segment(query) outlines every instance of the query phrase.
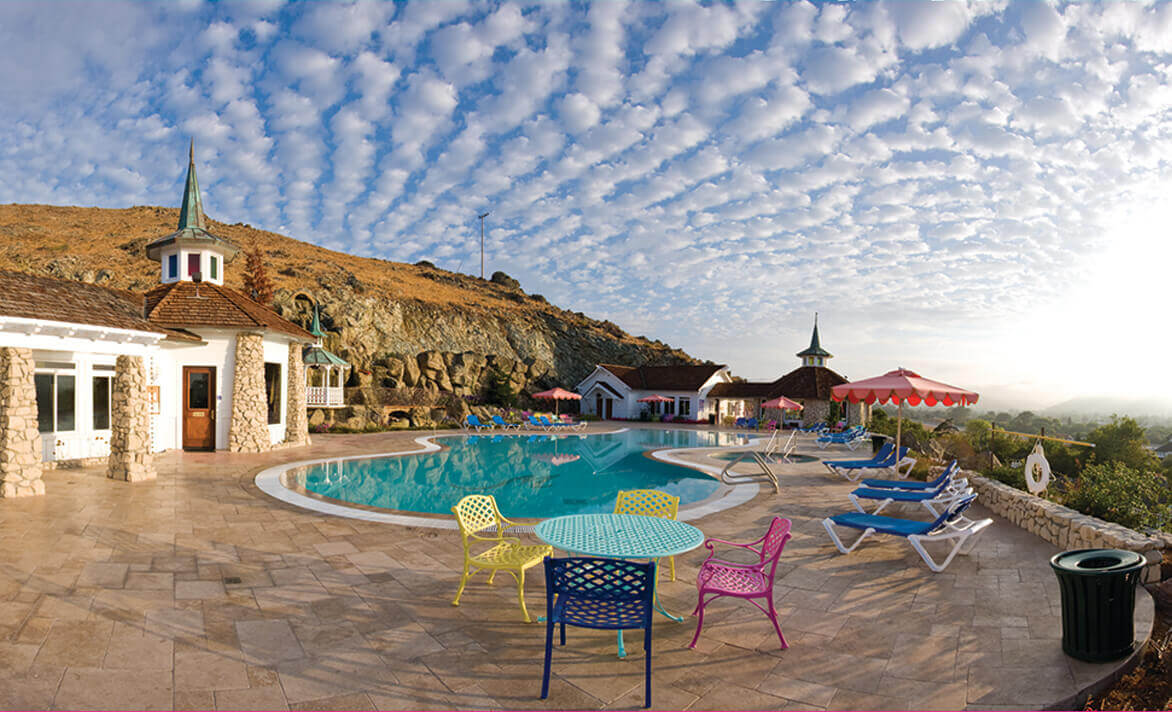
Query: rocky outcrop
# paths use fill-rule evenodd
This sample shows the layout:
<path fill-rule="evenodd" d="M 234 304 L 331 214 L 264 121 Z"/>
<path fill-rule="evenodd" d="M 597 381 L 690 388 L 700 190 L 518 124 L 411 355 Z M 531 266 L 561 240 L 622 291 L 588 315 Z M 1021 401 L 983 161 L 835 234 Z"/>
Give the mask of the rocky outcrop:
<path fill-rule="evenodd" d="M 0 351 L 0 497 L 6 498 L 36 495 L 43 495 L 41 438 L 39 434 L 34 379 L 34 360 L 30 349 L 3 347 Z"/>
<path fill-rule="evenodd" d="M 107 462 L 107 476 L 112 479 L 134 482 L 155 479 L 156 473 L 150 449 L 151 442 L 147 374 L 141 356 L 119 355 L 116 360 L 111 403 L 111 425 L 110 452 Z"/>
<path fill-rule="evenodd" d="M 235 361 L 228 445 L 229 452 L 264 452 L 272 448 L 267 423 L 267 406 L 264 373 L 263 340 L 261 334 L 240 332 L 236 337 Z"/>
<path fill-rule="evenodd" d="M 358 292 L 346 285 L 299 293 L 319 302 L 327 332 L 325 346 L 349 361 L 354 369 L 349 386 L 428 388 L 464 396 L 482 391 L 488 374 L 496 370 L 508 378 L 514 391 L 551 386 L 572 387 L 602 362 L 636 365 L 661 365 L 698 362 L 686 354 L 661 343 L 632 337 L 611 323 L 594 321 L 582 315 L 547 307 L 525 311 L 487 313 L 465 309 L 448 309 L 434 304 L 393 300 L 382 296 Z M 299 323 L 306 320 L 304 301 L 296 305 L 293 292 L 279 289 L 276 300 L 277 311 Z M 533 300 L 520 293 L 516 293 L 519 299 Z"/>

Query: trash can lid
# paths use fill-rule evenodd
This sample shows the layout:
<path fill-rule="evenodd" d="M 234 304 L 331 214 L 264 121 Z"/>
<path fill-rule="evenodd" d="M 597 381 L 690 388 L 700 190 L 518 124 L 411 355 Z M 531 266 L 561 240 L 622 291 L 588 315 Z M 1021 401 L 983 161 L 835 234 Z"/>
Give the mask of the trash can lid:
<path fill-rule="evenodd" d="M 1052 557 L 1050 561 L 1051 567 L 1058 571 L 1088 575 L 1118 573 L 1144 566 L 1145 560 L 1143 556 L 1135 552 L 1117 549 L 1081 549 L 1063 552 Z"/>

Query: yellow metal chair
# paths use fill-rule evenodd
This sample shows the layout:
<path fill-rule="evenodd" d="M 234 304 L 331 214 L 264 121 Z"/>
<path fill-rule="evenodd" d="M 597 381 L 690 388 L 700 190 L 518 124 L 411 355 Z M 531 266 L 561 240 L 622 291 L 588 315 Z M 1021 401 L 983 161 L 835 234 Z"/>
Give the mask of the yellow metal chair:
<path fill-rule="evenodd" d="M 531 622 L 525 603 L 524 592 L 525 570 L 541 563 L 546 556 L 552 555 L 552 547 L 548 545 L 524 545 L 518 538 L 504 535 L 505 530 L 516 524 L 501 515 L 494 497 L 490 495 L 467 495 L 452 508 L 461 532 L 464 560 L 463 574 L 458 591 L 452 605 L 457 607 L 468 580 L 477 570 L 484 569 L 490 572 L 488 583 L 492 584 L 497 572 L 503 570 L 510 574 L 517 582 L 518 597 L 524 621 Z M 472 546 L 477 542 L 485 542 L 494 544 L 488 550 L 472 554 Z M 481 532 L 496 530 L 491 536 L 482 536 Z"/>
<path fill-rule="evenodd" d="M 616 514 L 628 514 L 664 518 L 673 520 L 677 518 L 680 498 L 658 490 L 642 489 L 636 490 L 619 491 L 614 512 Z M 668 558 L 672 582 L 676 580 L 676 574 L 673 557 Z"/>

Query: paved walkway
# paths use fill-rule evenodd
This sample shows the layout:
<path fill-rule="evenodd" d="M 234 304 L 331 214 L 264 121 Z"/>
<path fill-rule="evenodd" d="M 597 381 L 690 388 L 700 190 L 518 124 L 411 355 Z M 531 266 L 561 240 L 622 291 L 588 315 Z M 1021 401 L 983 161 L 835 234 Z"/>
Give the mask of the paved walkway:
<path fill-rule="evenodd" d="M 266 465 L 310 457 L 385 451 L 405 447 L 418 433 L 315 437 L 313 447 L 254 456 L 173 452 L 159 458 L 159 480 L 135 485 L 107 480 L 99 469 L 48 472 L 46 497 L 0 502 L 0 708 L 284 709 L 505 708 L 634 708 L 642 705 L 642 646 L 629 644 L 630 658 L 618 660 L 611 634 L 571 629 L 567 647 L 555 650 L 551 698 L 538 701 L 544 628 L 519 622 L 511 585 L 474 578 L 459 609 L 448 604 L 458 583 L 459 545 L 451 531 L 406 528 L 316 515 L 271 500 L 252 485 L 252 475 Z M 835 553 L 818 522 L 829 513 L 846 510 L 848 485 L 833 479 L 816 463 L 788 468 L 780 495 L 763 492 L 746 505 L 695 522 L 710 536 L 739 540 L 756 539 L 776 512 L 794 521 L 794 535 L 778 569 L 777 603 L 791 648 L 780 652 L 769 622 L 749 604 L 713 603 L 697 650 L 687 649 L 694 624 L 655 619 L 654 700 L 656 708 L 743 709 L 1036 707 L 1065 700 L 1112 669 L 1072 661 L 1060 652 L 1057 589 L 1046 561 L 1055 548 L 999 519 L 971 557 L 959 557 L 945 574 L 931 574 L 903 542 L 876 540 L 847 557 Z M 702 552 L 677 557 L 679 579 L 660 588 L 667 607 L 688 614 L 695 602 L 694 577 Z M 538 573 L 529 587 L 529 609 L 540 610 L 543 587 Z M 1143 594 L 1137 628 L 1146 631 L 1152 616 L 1151 598 Z"/>

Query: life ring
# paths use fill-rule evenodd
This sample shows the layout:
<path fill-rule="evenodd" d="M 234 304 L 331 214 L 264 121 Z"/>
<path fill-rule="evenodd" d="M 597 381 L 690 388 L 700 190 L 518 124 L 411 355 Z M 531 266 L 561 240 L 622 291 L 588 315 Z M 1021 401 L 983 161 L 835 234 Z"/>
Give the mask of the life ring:
<path fill-rule="evenodd" d="M 1038 494 L 1046 490 L 1051 477 L 1051 470 L 1040 441 L 1027 458 L 1025 464 L 1025 479 L 1029 491 L 1034 494 Z"/>

